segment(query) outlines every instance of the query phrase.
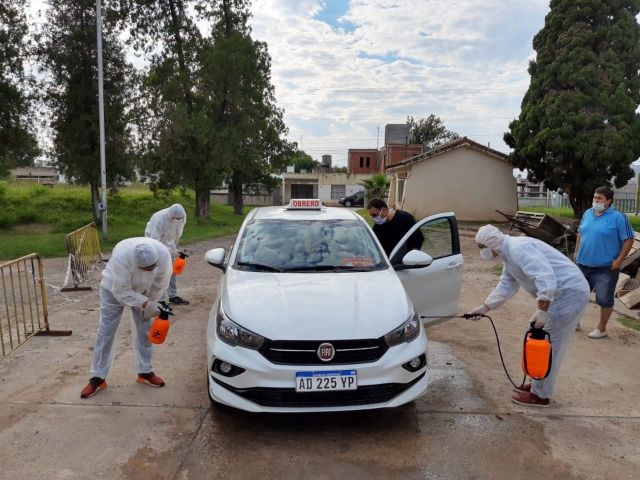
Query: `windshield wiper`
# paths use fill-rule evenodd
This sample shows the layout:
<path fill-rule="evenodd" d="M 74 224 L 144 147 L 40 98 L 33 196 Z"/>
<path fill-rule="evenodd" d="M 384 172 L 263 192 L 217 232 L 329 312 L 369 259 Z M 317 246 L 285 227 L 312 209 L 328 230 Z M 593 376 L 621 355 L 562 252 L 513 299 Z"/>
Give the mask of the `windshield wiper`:
<path fill-rule="evenodd" d="M 368 271 L 372 270 L 368 268 L 366 269 L 352 266 L 348 265 L 317 265 L 313 266 L 310 265 L 306 266 L 287 268 L 283 271 L 288 272 L 303 272 L 308 271 L 312 272 L 333 271 L 335 272 L 340 271 L 350 271 L 361 272 Z"/>
<path fill-rule="evenodd" d="M 237 261 L 236 264 L 240 266 L 252 268 L 257 269 L 255 270 L 274 272 L 280 272 L 284 271 L 280 269 L 272 266 L 258 263 Z"/>

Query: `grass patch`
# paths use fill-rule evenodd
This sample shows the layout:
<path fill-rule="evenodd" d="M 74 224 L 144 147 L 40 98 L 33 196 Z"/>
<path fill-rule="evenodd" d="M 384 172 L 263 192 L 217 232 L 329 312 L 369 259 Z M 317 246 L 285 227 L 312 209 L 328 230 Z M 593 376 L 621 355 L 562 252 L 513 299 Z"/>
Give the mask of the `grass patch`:
<path fill-rule="evenodd" d="M 640 331 L 640 319 L 628 317 L 626 316 L 621 316 L 617 317 L 617 319 L 620 323 L 626 327 L 634 329 Z"/>
<path fill-rule="evenodd" d="M 67 255 L 64 235 L 93 221 L 89 187 L 58 185 L 52 188 L 35 185 L 6 184 L 1 184 L 0 207 L 0 259 L 11 259 L 34 252 L 46 257 Z M 210 217 L 204 221 L 196 221 L 195 216 L 195 195 L 193 191 L 169 191 L 154 195 L 146 186 L 133 186 L 122 189 L 117 194 L 108 196 L 109 214 L 108 220 L 109 238 L 107 242 L 101 241 L 102 250 L 108 251 L 119 241 L 125 238 L 143 236 L 146 224 L 153 213 L 174 203 L 181 203 L 187 211 L 188 220 L 180 243 L 185 244 L 237 233 L 245 215 L 235 215 L 231 206 L 211 204 Z M 252 208 L 246 207 L 245 214 Z"/>
<path fill-rule="evenodd" d="M 493 265 L 491 269 L 492 273 L 498 276 L 501 276 L 503 269 L 503 265 L 502 263 L 498 263 L 498 264 Z"/>

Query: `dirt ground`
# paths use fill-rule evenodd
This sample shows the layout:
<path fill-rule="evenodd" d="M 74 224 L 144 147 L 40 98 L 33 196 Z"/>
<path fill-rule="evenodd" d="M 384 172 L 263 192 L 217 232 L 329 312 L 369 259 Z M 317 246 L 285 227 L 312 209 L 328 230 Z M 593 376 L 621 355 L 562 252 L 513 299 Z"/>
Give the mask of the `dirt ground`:
<path fill-rule="evenodd" d="M 179 285 L 181 294 L 192 301 L 191 305 L 177 307 L 167 341 L 156 349 L 153 369 L 167 380 L 167 387 L 155 390 L 135 383 L 128 321 L 123 321 L 119 331 L 116 358 L 107 389 L 91 399 L 81 400 L 78 394 L 87 381 L 97 320 L 97 291 L 60 294 L 48 288 L 51 328 L 73 330 L 72 337 L 37 337 L 0 361 L 0 479 L 204 479 L 248 479 L 257 477 L 291 479 L 512 479 L 516 478 L 571 479 L 637 479 L 640 466 L 640 383 L 638 374 L 640 333 L 622 326 L 612 318 L 609 339 L 591 340 L 585 336 L 597 323 L 598 309 L 590 305 L 565 361 L 551 407 L 545 410 L 526 409 L 510 403 L 511 389 L 500 364 L 493 332 L 487 321 L 452 320 L 430 328 L 429 373 L 432 383 L 423 398 L 395 410 L 319 415 L 252 415 L 210 406 L 206 391 L 204 334 L 210 305 L 214 301 L 219 271 L 204 263 L 203 252 L 215 246 L 230 246 L 231 238 L 191 245 L 192 256 Z M 522 334 L 536 304 L 521 292 L 503 307 L 493 313 L 508 368 L 518 378 Z M 465 263 L 460 313 L 479 304 L 499 279 L 491 264 L 480 261 L 469 230 L 460 232 Z M 54 287 L 63 284 L 66 259 L 52 259 L 45 262 L 46 281 Z"/>

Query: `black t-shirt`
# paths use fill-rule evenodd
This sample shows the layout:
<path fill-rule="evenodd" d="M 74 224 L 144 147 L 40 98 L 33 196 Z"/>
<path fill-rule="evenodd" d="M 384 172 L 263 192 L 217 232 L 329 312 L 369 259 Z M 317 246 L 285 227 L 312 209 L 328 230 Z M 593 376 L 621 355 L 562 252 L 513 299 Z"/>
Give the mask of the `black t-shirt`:
<path fill-rule="evenodd" d="M 393 249 L 407 232 L 417 223 L 411 214 L 397 209 L 394 216 L 391 220 L 380 225 L 374 224 L 373 231 L 379 240 L 387 255 L 390 255 Z M 406 242 L 407 251 L 421 248 L 424 238 L 419 228 Z"/>

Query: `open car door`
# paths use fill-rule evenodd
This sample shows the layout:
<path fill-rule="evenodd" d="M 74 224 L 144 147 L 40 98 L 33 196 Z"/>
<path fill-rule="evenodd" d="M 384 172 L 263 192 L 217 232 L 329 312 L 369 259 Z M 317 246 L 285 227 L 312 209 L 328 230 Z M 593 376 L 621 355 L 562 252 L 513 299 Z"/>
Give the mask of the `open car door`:
<path fill-rule="evenodd" d="M 460 249 L 460 244 L 456 219 L 453 211 L 430 216 L 418 222 L 402 239 L 394 248 L 390 256 L 390 260 L 416 310 L 421 316 L 436 317 L 423 319 L 423 325 L 428 326 L 448 319 L 452 316 L 457 314 L 462 281 L 463 259 Z M 418 229 L 424 238 L 420 249 L 434 259 L 428 266 L 421 266 L 402 263 L 403 259 L 408 252 L 407 242 Z"/>

